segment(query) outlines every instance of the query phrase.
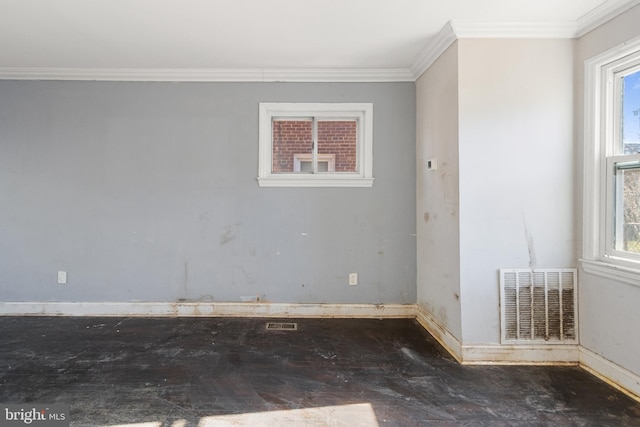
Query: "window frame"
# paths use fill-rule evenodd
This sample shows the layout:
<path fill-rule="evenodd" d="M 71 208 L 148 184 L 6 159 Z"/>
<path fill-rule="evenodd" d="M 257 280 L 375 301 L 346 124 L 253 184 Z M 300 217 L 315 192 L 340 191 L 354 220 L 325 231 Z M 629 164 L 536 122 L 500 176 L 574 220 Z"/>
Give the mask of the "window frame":
<path fill-rule="evenodd" d="M 284 103 L 262 102 L 259 106 L 259 157 L 258 184 L 262 187 L 371 187 L 373 183 L 373 103 Z M 298 119 L 303 117 L 314 118 L 319 120 L 336 119 L 355 119 L 357 123 L 357 158 L 358 172 L 290 173 L 272 173 L 273 147 L 273 136 L 272 123 L 273 119 L 287 118 Z"/>
<path fill-rule="evenodd" d="M 585 143 L 583 177 L 584 181 L 583 194 L 583 246 L 581 264 L 585 272 L 633 285 L 640 286 L 640 255 L 615 249 L 615 224 L 616 206 L 619 196 L 616 192 L 616 163 L 637 159 L 638 154 L 626 155 L 620 152 L 621 94 L 621 78 L 636 71 L 640 65 L 640 36 L 590 59 L 585 62 L 585 89 L 584 139 Z"/>
<path fill-rule="evenodd" d="M 296 153 L 298 154 L 293 154 L 294 172 L 301 173 L 301 164 L 304 162 L 313 162 L 313 153 Z M 322 173 L 331 173 L 335 172 L 335 154 L 329 154 L 317 153 L 317 164 L 322 162 L 327 163 L 327 172 Z"/>

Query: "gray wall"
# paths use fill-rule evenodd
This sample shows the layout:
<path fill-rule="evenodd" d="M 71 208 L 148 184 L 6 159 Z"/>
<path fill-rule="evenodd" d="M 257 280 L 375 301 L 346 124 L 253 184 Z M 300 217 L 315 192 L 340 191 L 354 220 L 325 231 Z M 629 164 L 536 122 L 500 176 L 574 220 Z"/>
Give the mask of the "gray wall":
<path fill-rule="evenodd" d="M 0 80 L 0 301 L 239 301 L 241 296 L 258 296 L 264 301 L 309 303 L 416 303 L 415 180 L 415 87 L 414 83 L 343 84 L 231 83 L 21 82 Z M 262 101 L 313 102 L 374 102 L 374 188 L 261 188 L 257 186 L 258 144 L 258 103 Z M 56 284 L 56 271 L 68 271 L 68 285 Z M 359 272 L 359 286 L 348 286 L 347 273 Z"/>

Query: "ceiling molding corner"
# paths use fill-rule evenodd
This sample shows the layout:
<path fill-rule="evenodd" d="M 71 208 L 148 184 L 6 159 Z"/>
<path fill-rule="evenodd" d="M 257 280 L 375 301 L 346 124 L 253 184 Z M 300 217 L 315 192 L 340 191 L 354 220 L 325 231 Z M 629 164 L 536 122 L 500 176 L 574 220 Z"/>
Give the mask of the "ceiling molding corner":
<path fill-rule="evenodd" d="M 457 37 L 453 27 L 450 21 L 442 27 L 442 29 L 423 47 L 414 61 L 410 69 L 414 80 L 418 79 L 437 59 L 441 55 L 457 40 Z"/>
<path fill-rule="evenodd" d="M 460 21 L 453 20 L 447 23 L 424 47 L 417 56 L 410 69 L 416 81 L 452 43 L 461 38 L 574 38 L 577 30 L 577 23 L 573 21 L 543 22 L 482 22 Z"/>
<path fill-rule="evenodd" d="M 608 0 L 581 17 L 577 21 L 577 26 L 576 37 L 580 37 L 584 35 L 630 9 L 640 4 L 640 0 Z"/>

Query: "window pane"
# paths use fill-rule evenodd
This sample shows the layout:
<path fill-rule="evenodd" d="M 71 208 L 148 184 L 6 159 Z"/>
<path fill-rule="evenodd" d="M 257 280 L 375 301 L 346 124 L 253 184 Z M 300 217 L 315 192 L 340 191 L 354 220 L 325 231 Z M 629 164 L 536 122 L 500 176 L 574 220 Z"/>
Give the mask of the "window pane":
<path fill-rule="evenodd" d="M 640 71 L 628 75 L 623 78 L 622 119 L 623 123 L 622 128 L 623 154 L 633 154 L 640 153 Z"/>
<path fill-rule="evenodd" d="M 357 157 L 357 124 L 356 120 L 328 121 L 323 120 L 318 122 L 318 149 L 319 159 L 322 160 L 321 155 L 333 155 L 335 159 L 334 168 L 335 172 L 358 172 Z M 320 164 L 318 170 L 321 171 Z"/>
<path fill-rule="evenodd" d="M 312 119 L 307 119 L 293 120 L 289 119 L 285 120 L 275 119 L 272 122 L 273 139 L 272 156 L 272 173 L 288 173 L 299 172 L 306 173 L 300 167 L 300 162 L 296 165 L 294 158 L 296 155 L 304 158 L 312 158 L 313 149 L 312 142 Z"/>
<path fill-rule="evenodd" d="M 640 168 L 621 171 L 623 178 L 623 200 L 622 205 L 623 213 L 622 246 L 622 250 L 635 253 L 640 253 Z"/>

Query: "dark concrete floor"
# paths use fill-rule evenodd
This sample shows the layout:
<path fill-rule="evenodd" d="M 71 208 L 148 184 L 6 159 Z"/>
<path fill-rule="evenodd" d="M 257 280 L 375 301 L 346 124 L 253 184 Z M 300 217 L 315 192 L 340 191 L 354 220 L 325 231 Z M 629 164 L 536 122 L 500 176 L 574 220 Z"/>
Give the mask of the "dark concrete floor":
<path fill-rule="evenodd" d="M 460 366 L 414 320 L 296 319 L 298 331 L 266 331 L 264 319 L 190 318 L 166 319 L 106 318 L 0 317 L 0 403 L 70 403 L 72 425 L 89 426 L 147 423 L 154 426 L 257 425 L 298 425 L 485 426 L 517 425 L 640 426 L 640 404 L 577 367 Z"/>

